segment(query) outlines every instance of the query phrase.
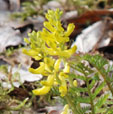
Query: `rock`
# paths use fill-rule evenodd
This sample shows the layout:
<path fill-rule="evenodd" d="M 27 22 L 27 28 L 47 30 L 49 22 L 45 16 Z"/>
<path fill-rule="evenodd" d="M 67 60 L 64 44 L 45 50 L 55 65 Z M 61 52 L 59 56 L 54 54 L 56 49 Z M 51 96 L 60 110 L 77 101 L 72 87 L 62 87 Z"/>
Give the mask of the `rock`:
<path fill-rule="evenodd" d="M 48 2 L 45 6 L 44 4 L 43 8 L 45 10 L 51 9 L 54 10 L 57 8 L 62 9 L 62 7 L 60 3 L 56 1 L 52 1 Z"/>
<path fill-rule="evenodd" d="M 64 21 L 65 20 L 77 17 L 78 15 L 78 14 L 77 10 L 73 10 L 73 11 L 66 12 L 63 16 Z"/>
<path fill-rule="evenodd" d="M 8 8 L 8 4 L 4 1 L 6 0 L 0 0 L 0 10 L 7 10 Z"/>

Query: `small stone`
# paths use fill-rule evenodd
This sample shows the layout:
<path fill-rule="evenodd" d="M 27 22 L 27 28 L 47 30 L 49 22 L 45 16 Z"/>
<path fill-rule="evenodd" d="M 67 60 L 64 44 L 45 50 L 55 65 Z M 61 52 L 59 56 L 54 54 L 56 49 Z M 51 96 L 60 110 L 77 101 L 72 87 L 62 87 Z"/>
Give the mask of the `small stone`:
<path fill-rule="evenodd" d="M 48 2 L 45 6 L 44 4 L 43 8 L 45 10 L 51 9 L 54 10 L 57 8 L 62 9 L 62 7 L 60 3 L 56 1 L 52 1 Z"/>

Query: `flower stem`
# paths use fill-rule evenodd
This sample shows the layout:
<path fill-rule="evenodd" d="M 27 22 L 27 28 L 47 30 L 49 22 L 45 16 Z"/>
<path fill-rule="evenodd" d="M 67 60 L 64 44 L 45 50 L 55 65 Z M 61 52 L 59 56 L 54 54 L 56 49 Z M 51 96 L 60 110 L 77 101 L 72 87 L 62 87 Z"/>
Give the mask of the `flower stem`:
<path fill-rule="evenodd" d="M 69 96 L 70 95 L 66 95 L 65 98 L 70 107 L 71 107 L 73 114 L 80 114 L 77 109 L 77 108 L 74 104 L 72 100 Z"/>
<path fill-rule="evenodd" d="M 92 114 L 95 114 L 95 112 L 93 100 L 91 93 L 91 91 L 89 85 L 88 77 L 86 75 L 86 85 L 87 83 L 88 92 L 90 99 L 91 103 L 90 101 L 91 106 Z"/>
<path fill-rule="evenodd" d="M 112 94 L 113 97 L 113 89 L 110 83 L 107 79 L 107 75 L 99 70 L 97 69 L 99 73 L 100 73 L 107 85 Z M 108 78 L 109 78 L 109 77 L 108 76 Z"/>

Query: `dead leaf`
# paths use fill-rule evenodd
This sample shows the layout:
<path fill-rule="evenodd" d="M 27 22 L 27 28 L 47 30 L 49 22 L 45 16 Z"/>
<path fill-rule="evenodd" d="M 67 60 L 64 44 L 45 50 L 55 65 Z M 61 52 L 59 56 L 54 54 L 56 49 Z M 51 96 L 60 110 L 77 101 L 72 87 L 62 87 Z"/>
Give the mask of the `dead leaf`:
<path fill-rule="evenodd" d="M 103 21 L 99 21 L 95 23 L 87 28 L 83 30 L 81 34 L 77 36 L 76 40 L 72 45 L 73 47 L 74 44 L 77 45 L 77 52 L 81 52 L 85 53 L 88 52 L 93 49 L 93 48 L 99 40 L 103 34 L 103 28 L 107 27 L 106 26 L 106 25 Z M 104 41 L 102 42 L 106 42 L 107 40 L 107 43 L 105 43 L 106 45 L 109 44 L 110 40 L 111 39 L 107 39 Z M 105 38 L 103 35 L 103 40 Z"/>
<path fill-rule="evenodd" d="M 28 97 L 30 96 L 28 91 L 26 89 L 20 88 L 16 88 L 15 86 L 14 90 L 9 93 L 10 96 L 14 96 L 18 99 L 23 100 Z"/>
<path fill-rule="evenodd" d="M 15 30 L 10 27 L 6 26 L 2 27 L 0 27 L 0 53 L 4 51 L 5 51 L 6 47 L 11 46 L 16 46 L 23 43 L 22 38 L 20 34 L 19 30 Z"/>
<path fill-rule="evenodd" d="M 60 112 L 55 110 L 53 110 L 48 113 L 49 114 L 60 114 Z"/>
<path fill-rule="evenodd" d="M 41 74 L 33 74 L 28 71 L 28 69 L 21 69 L 23 68 L 19 69 L 16 67 L 15 66 L 12 70 L 13 84 L 14 86 L 18 88 L 20 85 L 26 81 L 27 82 L 34 82 L 39 80 L 43 77 L 42 76 Z M 2 84 L 2 86 L 7 88 L 11 88 L 11 84 L 8 84 L 8 83 L 4 81 Z M 1 73 L 0 77 L 2 77 L 0 78 L 5 80 L 7 77 L 3 76 L 5 75 Z M 10 66 L 7 68 L 10 69 Z"/>
<path fill-rule="evenodd" d="M 113 14 L 113 9 L 106 9 L 102 10 L 98 10 L 88 11 L 87 12 L 83 14 L 78 17 L 70 19 L 67 20 L 68 23 L 74 23 L 76 27 L 75 28 L 74 32 L 72 33 L 71 37 L 74 37 L 81 32 L 83 28 L 90 24 L 92 24 L 98 21 L 103 20 L 103 17 L 106 17 L 110 15 L 112 16 Z"/>

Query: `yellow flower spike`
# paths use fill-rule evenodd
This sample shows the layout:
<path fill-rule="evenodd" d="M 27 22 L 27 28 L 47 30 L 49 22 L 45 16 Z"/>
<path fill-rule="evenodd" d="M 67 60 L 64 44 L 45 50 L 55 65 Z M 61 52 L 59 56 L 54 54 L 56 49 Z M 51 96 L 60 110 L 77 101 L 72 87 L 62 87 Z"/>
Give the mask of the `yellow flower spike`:
<path fill-rule="evenodd" d="M 65 73 L 69 73 L 70 71 L 70 67 L 68 63 L 66 63 L 64 68 L 63 71 Z"/>
<path fill-rule="evenodd" d="M 75 80 L 74 79 L 73 84 L 76 88 L 77 86 L 77 81 Z"/>
<path fill-rule="evenodd" d="M 35 74 L 41 74 L 44 76 L 48 76 L 47 79 L 48 80 L 41 81 L 41 84 L 44 85 L 43 87 L 32 91 L 36 95 L 43 95 L 47 94 L 50 90 L 53 84 L 58 84 L 59 88 L 59 92 L 60 92 L 62 97 L 64 97 L 66 94 L 68 89 L 67 88 L 67 83 L 66 81 L 68 77 L 67 73 L 69 73 L 70 69 L 68 63 L 66 63 L 64 69 L 61 69 L 60 71 L 60 66 L 61 60 L 59 59 L 56 61 L 55 62 L 54 56 L 58 56 L 56 57 L 58 58 L 66 59 L 72 56 L 72 54 L 74 54 L 77 48 L 78 47 L 74 46 L 70 49 L 67 49 L 66 41 L 67 43 L 69 40 L 69 36 L 72 32 L 74 29 L 74 24 L 69 24 L 67 30 L 68 31 L 65 31 L 60 20 L 61 14 L 62 16 L 62 10 L 61 12 L 58 8 L 56 11 L 50 10 L 48 10 L 48 12 L 46 15 L 47 20 L 48 21 L 44 22 L 45 29 L 44 27 L 42 31 L 34 32 L 33 30 L 33 32 L 29 34 L 30 39 L 25 41 L 30 45 L 30 49 L 28 50 L 23 50 L 24 53 L 30 56 L 36 60 L 40 60 L 40 59 L 44 62 L 40 62 L 40 66 L 37 69 L 29 68 L 29 71 Z M 66 114 L 67 111 L 63 111 L 66 112 L 61 114 Z M 67 108 L 63 108 L 66 110 L 67 110 Z M 59 75 L 58 76 L 58 77 L 55 76 Z"/>
<path fill-rule="evenodd" d="M 61 93 L 61 97 L 64 97 L 67 93 L 67 87 L 65 82 L 65 84 L 63 83 L 59 88 L 59 92 Z"/>
<path fill-rule="evenodd" d="M 36 68 L 38 69 L 29 68 L 29 71 L 34 74 L 42 74 L 43 73 L 45 68 L 45 64 L 42 62 L 40 62 L 40 67 Z"/>
<path fill-rule="evenodd" d="M 52 86 L 54 82 L 54 75 L 49 75 L 46 81 L 41 81 L 41 84 L 47 86 Z"/>
<path fill-rule="evenodd" d="M 61 61 L 61 59 L 58 59 L 55 63 L 54 68 L 57 73 L 59 70 L 60 65 Z"/>
<path fill-rule="evenodd" d="M 43 86 L 42 88 L 36 89 L 32 91 L 34 95 L 44 95 L 48 93 L 50 91 L 51 87 L 49 86 Z"/>
<path fill-rule="evenodd" d="M 71 23 L 70 25 L 69 23 L 67 30 L 64 34 L 66 35 L 64 36 L 70 36 L 70 35 L 73 31 L 75 27 L 75 25 Z"/>
<path fill-rule="evenodd" d="M 69 105 L 67 103 L 64 107 L 63 112 L 60 114 L 69 114 Z"/>

